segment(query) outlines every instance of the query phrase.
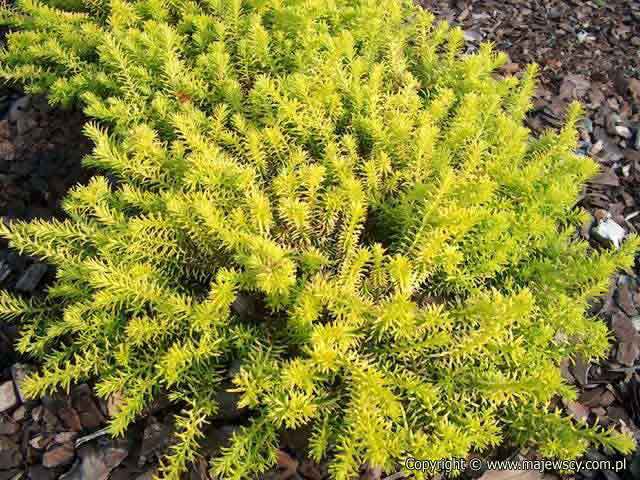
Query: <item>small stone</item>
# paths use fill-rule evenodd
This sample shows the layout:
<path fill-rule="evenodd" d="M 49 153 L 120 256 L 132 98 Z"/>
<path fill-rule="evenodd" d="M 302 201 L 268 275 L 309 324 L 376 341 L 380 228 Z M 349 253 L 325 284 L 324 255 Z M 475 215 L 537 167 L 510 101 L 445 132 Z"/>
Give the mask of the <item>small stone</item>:
<path fill-rule="evenodd" d="M 615 248 L 620 248 L 622 242 L 626 234 L 626 232 L 623 227 L 610 218 L 607 218 L 597 224 L 593 230 L 593 236 L 603 243 L 609 243 L 613 244 Z"/>
<path fill-rule="evenodd" d="M 627 139 L 631 138 L 632 136 L 632 131 L 628 127 L 620 125 L 619 125 L 615 127 L 616 134 L 621 137 Z"/>
<path fill-rule="evenodd" d="M 42 465 L 47 468 L 52 468 L 72 463 L 75 456 L 75 450 L 72 443 L 63 443 L 65 444 L 54 445 L 45 452 L 43 456 Z"/>
<path fill-rule="evenodd" d="M 18 399 L 15 390 L 14 385 L 12 381 L 8 381 L 0 384 L 0 412 L 4 412 L 12 408 L 18 404 Z"/>
<path fill-rule="evenodd" d="M 44 276 L 48 269 L 47 265 L 40 263 L 35 263 L 30 266 L 21 277 L 18 281 L 15 288 L 20 291 L 32 293 L 34 291 Z"/>
<path fill-rule="evenodd" d="M 23 460 L 23 456 L 17 444 L 8 438 L 0 436 L 0 470 L 6 470 L 21 466 Z"/>

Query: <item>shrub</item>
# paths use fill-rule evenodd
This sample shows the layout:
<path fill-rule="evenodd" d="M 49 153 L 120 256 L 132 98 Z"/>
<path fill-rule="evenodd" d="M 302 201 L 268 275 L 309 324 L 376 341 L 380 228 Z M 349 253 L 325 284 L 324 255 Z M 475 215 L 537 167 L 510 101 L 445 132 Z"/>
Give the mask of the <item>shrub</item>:
<path fill-rule="evenodd" d="M 101 396 L 120 394 L 125 400 L 109 427 L 114 435 L 122 434 L 161 391 L 184 408 L 178 439 L 161 472 L 174 479 L 194 457 L 204 422 L 216 415 L 216 394 L 238 363 L 232 384 L 252 416 L 211 467 L 222 478 L 245 479 L 275 463 L 279 431 L 310 426 L 310 455 L 317 460 L 330 456 L 332 478 L 347 479 L 365 462 L 391 472 L 406 455 L 426 460 L 462 456 L 507 442 L 536 446 L 547 457 L 576 458 L 591 442 L 627 452 L 634 446 L 629 436 L 573 423 L 552 407 L 553 397 L 574 398 L 575 390 L 564 382 L 558 365 L 565 358 L 599 358 L 608 350 L 608 329 L 585 313 L 588 299 L 605 291 L 613 271 L 630 266 L 639 241 L 631 237 L 620 250 L 596 252 L 573 236 L 584 215 L 572 207 L 582 183 L 597 170 L 593 161 L 573 153 L 579 106 L 571 106 L 564 128 L 532 140 L 523 124 L 537 73 L 532 65 L 521 79 L 493 75 L 506 58 L 485 43 L 476 54 L 462 54 L 463 33 L 401 0 L 19 0 L 16 7 L 2 10 L 2 21 L 15 28 L 0 56 L 2 76 L 34 93 L 46 92 L 53 104 L 81 103 L 92 122 L 85 129 L 96 146 L 85 163 L 107 173 L 70 192 L 65 201 L 66 220 L 15 222 L 2 231 L 17 250 L 48 259 L 58 271 L 45 299 L 32 300 L 1 294 L 1 317 L 21 321 L 20 351 L 42 361 L 44 369 L 25 384 L 32 397 L 91 378 Z"/>

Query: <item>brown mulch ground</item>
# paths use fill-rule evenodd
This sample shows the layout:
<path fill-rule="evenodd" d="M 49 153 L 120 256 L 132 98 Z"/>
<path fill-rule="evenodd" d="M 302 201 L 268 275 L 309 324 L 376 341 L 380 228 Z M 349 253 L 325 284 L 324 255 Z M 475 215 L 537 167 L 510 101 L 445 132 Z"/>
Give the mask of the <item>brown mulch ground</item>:
<path fill-rule="evenodd" d="M 490 41 L 509 54 L 510 62 L 502 73 L 517 75 L 527 63 L 536 62 L 541 66 L 540 85 L 536 94 L 535 107 L 527 121 L 534 132 L 559 125 L 568 102 L 577 98 L 587 109 L 578 150 L 599 160 L 603 172 L 586 187 L 580 204 L 591 212 L 594 220 L 580 232 L 598 248 L 616 248 L 596 232 L 604 225 L 617 225 L 623 234 L 639 232 L 640 226 L 640 1 L 610 1 L 500 0 L 476 1 L 420 0 L 425 7 L 465 30 L 468 50 L 473 51 L 481 41 Z M 170 420 L 160 404 L 148 417 L 134 426 L 125 441 L 108 441 L 101 431 L 113 405 L 97 400 L 83 384 L 69 394 L 23 403 L 16 396 L 15 405 L 0 415 L 0 479 L 71 480 L 105 478 L 148 480 L 157 457 L 171 432 Z M 26 218 L 56 215 L 61 196 L 72 185 L 88 176 L 79 166 L 79 159 L 89 146 L 80 134 L 81 114 L 49 110 L 39 102 L 28 102 L 13 91 L 0 92 L 0 216 Z M 640 307 L 640 268 L 617 275 L 607 296 L 594 304 L 593 312 L 609 324 L 614 335 L 609 359 L 596 366 L 579 362 L 566 368 L 566 378 L 582 391 L 578 401 L 564 406 L 570 414 L 593 423 L 630 429 L 640 441 Z M 36 259 L 20 257 L 0 244 L 0 287 L 40 290 L 51 273 L 43 270 Z M 305 440 L 302 435 L 286 434 L 280 456 L 281 473 L 271 472 L 266 478 L 289 478 L 320 480 L 326 477 L 326 470 L 296 456 Z M 21 368 L 9 346 L 16 331 L 0 328 L 0 391 L 6 383 L 19 380 Z M 581 472 L 580 478 L 614 480 L 640 478 L 640 455 L 629 456 L 627 472 Z M 220 420 L 210 431 L 206 443 L 213 451 L 234 431 L 233 421 Z M 208 480 L 204 461 L 197 462 L 188 478 Z M 590 451 L 591 459 L 607 458 L 607 452 Z M 362 478 L 378 479 L 381 472 L 369 471 Z M 516 478 L 535 480 L 541 478 L 530 472 Z"/>
<path fill-rule="evenodd" d="M 612 82 L 624 76 L 637 78 L 640 73 L 640 59 L 637 54 L 640 43 L 640 2 L 624 0 L 578 1 L 536 0 L 418 0 L 419 3 L 443 19 L 463 28 L 472 47 L 480 41 L 492 41 L 497 49 L 508 52 L 512 62 L 520 64 L 535 63 L 541 65 L 542 75 L 541 81 L 545 87 L 558 87 L 567 74 L 583 75 L 595 82 Z"/>

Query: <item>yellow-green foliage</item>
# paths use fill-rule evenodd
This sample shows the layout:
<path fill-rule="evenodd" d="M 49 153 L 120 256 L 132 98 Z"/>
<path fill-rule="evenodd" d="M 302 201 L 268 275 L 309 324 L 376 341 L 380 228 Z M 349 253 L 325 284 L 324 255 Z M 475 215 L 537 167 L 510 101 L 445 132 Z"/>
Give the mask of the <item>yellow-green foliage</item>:
<path fill-rule="evenodd" d="M 20 350 L 43 361 L 43 373 L 31 377 L 26 388 L 33 397 L 93 377 L 100 395 L 123 394 L 124 406 L 111 423 L 112 434 L 121 434 L 161 390 L 187 407 L 179 422 L 181 441 L 168 456 L 163 475 L 176 479 L 195 453 L 203 424 L 216 413 L 215 396 L 233 361 L 242 363 L 233 383 L 253 417 L 211 467 L 221 478 L 244 479 L 274 464 L 279 430 L 312 426 L 310 454 L 317 459 L 330 456 L 333 479 L 349 479 L 365 461 L 391 473 L 407 455 L 422 459 L 461 457 L 509 441 L 537 446 L 548 457 L 580 456 L 590 441 L 627 452 L 634 446 L 627 436 L 574 424 L 548 406 L 555 395 L 571 398 L 576 392 L 564 383 L 558 366 L 564 357 L 603 357 L 609 345 L 605 325 L 585 315 L 586 300 L 604 291 L 614 270 L 629 266 L 638 243 L 633 237 L 619 251 L 592 252 L 585 242 L 571 239 L 582 216 L 571 207 L 583 182 L 597 170 L 593 161 L 573 153 L 578 106 L 571 107 L 565 128 L 533 141 L 523 123 L 536 77 L 534 66 L 520 79 L 495 77 L 493 71 L 506 61 L 486 44 L 474 55 L 462 55 L 463 34 L 402 0 L 18 0 L 17 7 L 1 11 L 2 21 L 16 27 L 0 57 L 0 75 L 61 104 L 81 103 L 93 121 L 85 128 L 96 147 L 85 163 L 109 173 L 73 190 L 63 203 L 68 220 L 15 223 L 2 231 L 16 249 L 46 258 L 58 267 L 58 275 L 45 300 L 28 302 L 2 293 L 0 316 L 21 322 Z M 238 316 L 230 306 L 240 293 L 264 303 L 264 316 Z"/>

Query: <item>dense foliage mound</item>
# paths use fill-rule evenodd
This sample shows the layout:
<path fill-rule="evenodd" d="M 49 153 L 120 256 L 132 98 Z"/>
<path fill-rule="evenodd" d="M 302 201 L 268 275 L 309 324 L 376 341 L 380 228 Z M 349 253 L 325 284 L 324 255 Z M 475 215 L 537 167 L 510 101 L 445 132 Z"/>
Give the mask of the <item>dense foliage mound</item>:
<path fill-rule="evenodd" d="M 32 397 L 93 378 L 102 397 L 117 394 L 125 400 L 111 424 L 112 434 L 122 434 L 161 391 L 185 407 L 176 444 L 162 473 L 174 479 L 193 457 L 204 423 L 216 415 L 216 396 L 230 375 L 251 418 L 211 467 L 222 478 L 245 479 L 275 463 L 279 431 L 308 425 L 312 430 L 310 453 L 317 460 L 329 455 L 334 479 L 350 479 L 364 462 L 392 473 L 405 456 L 427 459 L 462 457 L 506 441 L 537 446 L 548 457 L 575 458 L 592 442 L 626 452 L 634 447 L 630 437 L 573 423 L 550 407 L 553 396 L 572 398 L 576 392 L 564 382 L 558 366 L 563 358 L 600 357 L 609 349 L 607 327 L 585 315 L 587 300 L 605 290 L 615 269 L 630 266 L 638 241 L 633 237 L 619 250 L 596 252 L 572 236 L 583 215 L 571 207 L 583 182 L 597 170 L 593 161 L 573 153 L 579 108 L 571 107 L 565 128 L 534 140 L 523 125 L 535 79 L 534 66 L 520 79 L 492 74 L 506 59 L 485 44 L 475 55 L 462 54 L 463 35 L 403 0 L 21 0 L 0 14 L 15 29 L 0 56 L 0 75 L 35 92 L 47 92 L 52 103 L 81 103 L 94 122 L 85 127 L 96 148 L 85 162 L 107 173 L 70 192 L 64 204 L 68 219 L 11 224 L 2 231 L 16 249 L 48 259 L 57 267 L 57 279 L 42 301 L 1 294 L 0 316 L 21 322 L 20 351 L 43 361 L 44 369 L 25 384 Z"/>

